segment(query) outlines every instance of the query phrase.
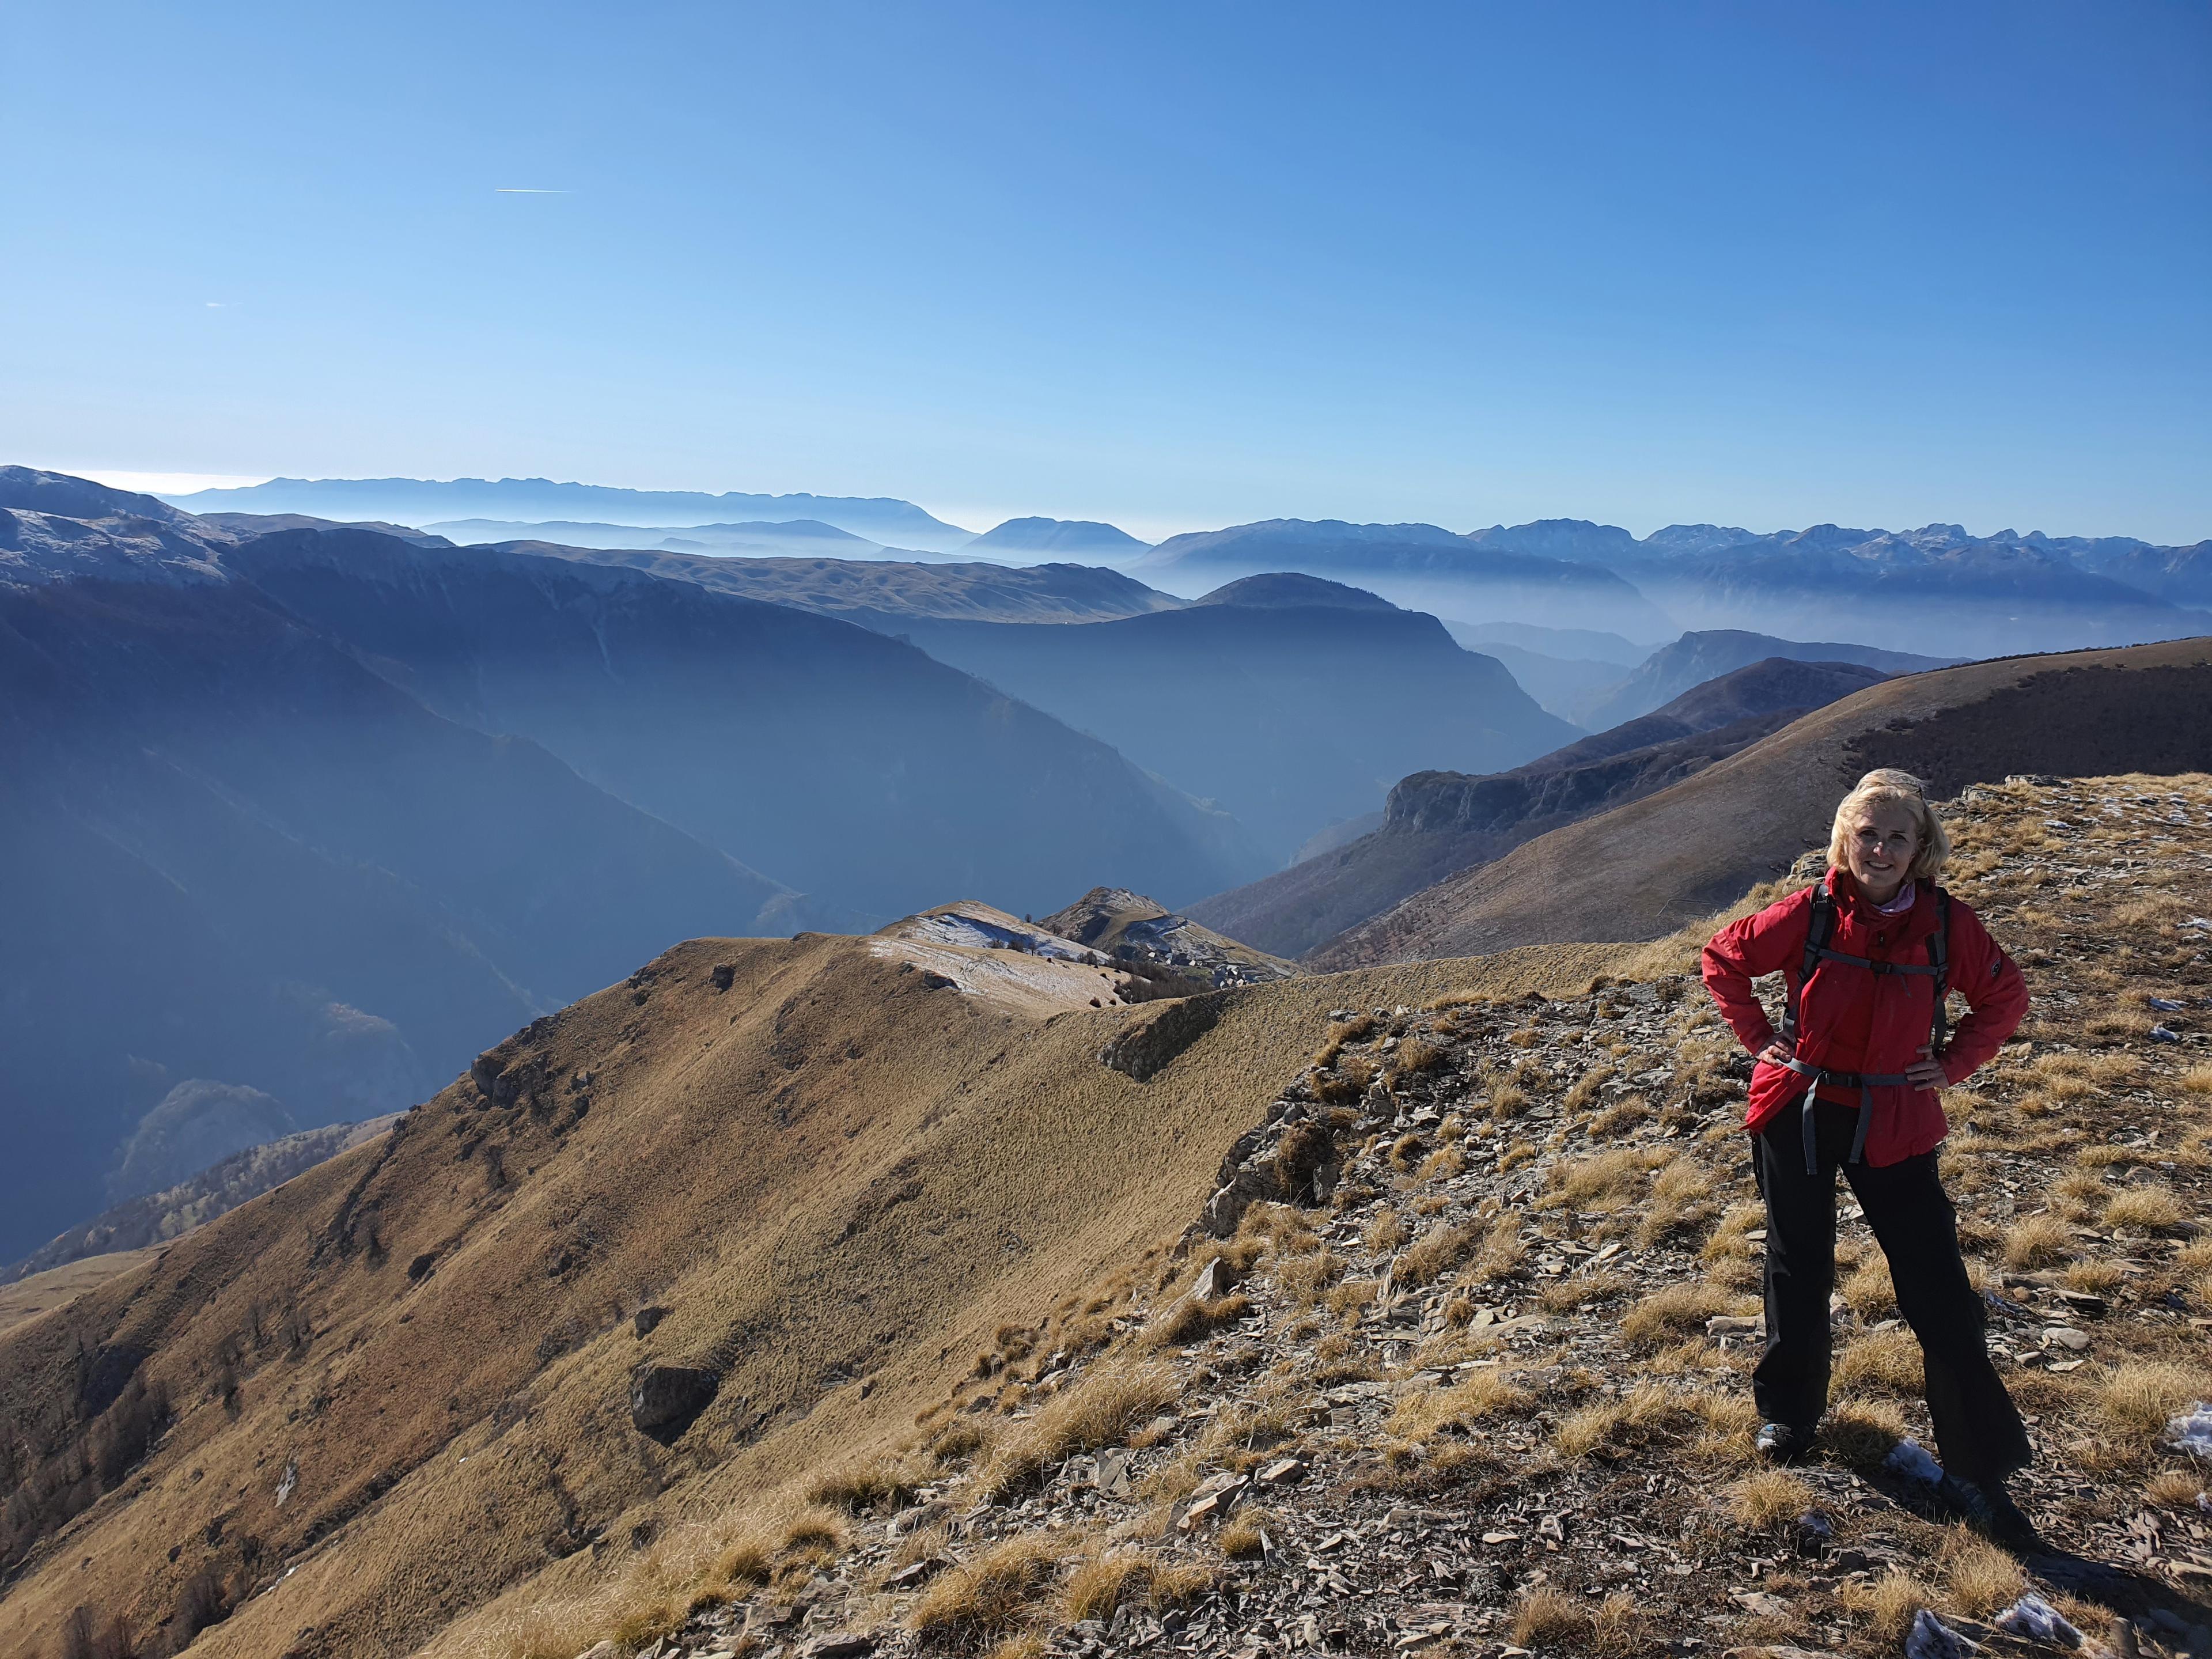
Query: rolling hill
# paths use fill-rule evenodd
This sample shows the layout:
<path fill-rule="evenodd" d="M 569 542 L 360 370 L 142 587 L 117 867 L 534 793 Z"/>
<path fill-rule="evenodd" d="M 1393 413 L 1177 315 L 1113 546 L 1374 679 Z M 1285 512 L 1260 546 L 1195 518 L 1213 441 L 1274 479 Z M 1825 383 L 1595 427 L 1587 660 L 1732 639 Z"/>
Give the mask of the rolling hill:
<path fill-rule="evenodd" d="M 1486 771 L 1517 763 L 1574 736 L 1574 729 L 1538 708 L 1493 659 L 1462 650 L 1435 619 L 1341 589 L 1328 603 L 1283 605 L 1263 582 L 1257 604 L 1238 603 L 1234 585 L 1212 602 L 1106 623 L 1039 626 L 915 619 L 900 630 L 926 651 L 1101 738 L 1178 788 L 1218 804 L 1249 831 L 1272 862 L 1285 860 L 1307 838 L 1334 821 L 1372 810 L 1405 770 L 1449 764 Z M 1193 896 L 1116 881 L 1179 904 Z"/>
<path fill-rule="evenodd" d="M 1485 776 L 1426 769 L 1402 779 L 1390 792 L 1382 824 L 1244 887 L 1199 901 L 1189 910 L 1200 921 L 1285 956 L 1299 957 L 1455 872 L 1491 860 L 1559 826 L 1667 787 L 1778 730 L 1810 708 L 1850 695 L 1881 677 L 1874 670 L 1848 664 L 1808 664 L 1778 659 L 1747 666 L 1686 692 L 1663 708 L 1566 746 L 1516 768 Z"/>
<path fill-rule="evenodd" d="M 1444 878 L 1312 952 L 1308 964 L 1327 969 L 1554 940 L 1656 938 L 1752 884 L 1784 871 L 1822 834 L 1834 805 L 1863 772 L 1881 765 L 1905 768 L 1942 794 L 2015 774 L 2167 773 L 2212 769 L 2212 640 L 2197 639 L 2119 649 L 1975 663 L 1876 685 L 1814 713 L 1747 749 L 1662 791 L 1543 836 L 1496 860 Z"/>
<path fill-rule="evenodd" d="M 1006 520 L 963 545 L 963 552 L 984 557 L 1096 559 L 1123 562 L 1144 552 L 1151 546 L 1112 525 L 1094 521 L 1028 517 Z"/>

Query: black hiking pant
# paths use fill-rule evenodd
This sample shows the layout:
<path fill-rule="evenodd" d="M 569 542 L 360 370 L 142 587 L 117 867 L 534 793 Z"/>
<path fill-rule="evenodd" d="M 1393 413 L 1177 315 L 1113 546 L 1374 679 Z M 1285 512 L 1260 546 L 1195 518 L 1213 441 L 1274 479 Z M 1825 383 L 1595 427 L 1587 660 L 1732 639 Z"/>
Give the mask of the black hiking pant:
<path fill-rule="evenodd" d="M 1856 1109 L 1818 1101 L 1814 1105 L 1819 1174 L 1807 1174 L 1800 1105 L 1787 1109 L 1752 1139 L 1755 1171 L 1766 1215 L 1765 1297 L 1767 1335 L 1763 1356 L 1753 1374 L 1754 1401 L 1764 1419 L 1802 1427 L 1814 1425 L 1826 1409 L 1831 1364 L 1830 1299 L 1834 1280 L 1835 1172 L 1842 1168 L 1888 1261 L 1900 1315 L 1918 1340 L 1923 1356 L 1926 1393 L 1941 1462 L 1950 1474 L 1977 1483 L 1994 1483 L 2032 1460 L 2026 1429 L 1986 1352 L 1982 1300 L 1971 1284 L 1958 1244 L 1954 1212 L 1940 1182 L 1935 1150 L 1881 1168 L 1846 1163 L 1856 1121 Z"/>

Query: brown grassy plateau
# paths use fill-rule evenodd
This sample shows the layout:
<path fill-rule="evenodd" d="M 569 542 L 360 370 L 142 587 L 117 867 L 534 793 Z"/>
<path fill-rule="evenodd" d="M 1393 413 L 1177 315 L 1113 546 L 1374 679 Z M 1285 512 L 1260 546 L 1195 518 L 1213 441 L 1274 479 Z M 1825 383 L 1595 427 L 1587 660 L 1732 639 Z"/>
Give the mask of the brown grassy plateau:
<path fill-rule="evenodd" d="M 154 1255 L 152 1249 L 138 1249 L 81 1258 L 0 1286 L 0 1331 L 63 1305 L 99 1285 L 140 1265 Z"/>
<path fill-rule="evenodd" d="M 2162 773 L 2212 768 L 2212 640 L 2199 640 L 1978 663 L 1887 681 L 1814 712 L 1765 739 L 1660 793 L 1546 835 L 1491 862 L 1447 878 L 1311 951 L 1304 964 L 1322 972 L 1384 962 L 1484 953 L 1547 940 L 1656 939 L 1778 874 L 1823 836 L 1832 805 L 1862 773 L 1876 766 L 1903 766 L 1943 794 L 2017 774 L 2092 775 L 2136 769 Z"/>

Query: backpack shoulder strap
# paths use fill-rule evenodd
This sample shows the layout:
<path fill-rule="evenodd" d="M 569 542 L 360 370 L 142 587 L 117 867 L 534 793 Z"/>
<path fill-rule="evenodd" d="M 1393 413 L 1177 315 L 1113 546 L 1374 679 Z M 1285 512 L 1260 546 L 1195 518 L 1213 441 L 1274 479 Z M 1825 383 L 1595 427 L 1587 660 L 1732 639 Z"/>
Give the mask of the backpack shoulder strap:
<path fill-rule="evenodd" d="M 1948 1026 L 1947 1004 L 1948 999 L 1948 937 L 1951 901 L 1949 894 L 1939 886 L 1935 889 L 1937 903 L 1938 925 L 1929 943 L 1930 963 L 1936 971 L 1934 976 L 1934 1007 L 1931 1023 L 1931 1041 L 1934 1052 L 1940 1055 L 1948 1045 Z"/>
<path fill-rule="evenodd" d="M 1835 924 L 1835 907 L 1825 875 L 1812 887 L 1808 933 L 1796 983 L 1787 988 L 1781 1039 L 1794 1047 L 1798 1036 L 1800 1004 L 1803 990 L 1819 963 L 1821 954 L 1832 936 Z"/>

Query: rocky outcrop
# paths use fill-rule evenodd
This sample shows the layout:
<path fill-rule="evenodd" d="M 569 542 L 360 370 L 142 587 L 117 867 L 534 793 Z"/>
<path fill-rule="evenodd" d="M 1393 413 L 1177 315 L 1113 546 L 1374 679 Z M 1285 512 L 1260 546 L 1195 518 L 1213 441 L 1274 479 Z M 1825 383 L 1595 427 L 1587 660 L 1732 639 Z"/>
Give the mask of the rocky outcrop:
<path fill-rule="evenodd" d="M 1100 1063 L 1142 1084 L 1149 1082 L 1214 1026 L 1227 997 L 1223 992 L 1168 1000 L 1158 1006 L 1158 1010 L 1115 1034 L 1100 1051 Z"/>
<path fill-rule="evenodd" d="M 632 1424 L 641 1431 L 665 1443 L 677 1438 L 714 1399 L 720 1382 L 716 1373 L 705 1369 L 650 1364 L 641 1368 L 633 1377 L 628 1399 Z"/>

